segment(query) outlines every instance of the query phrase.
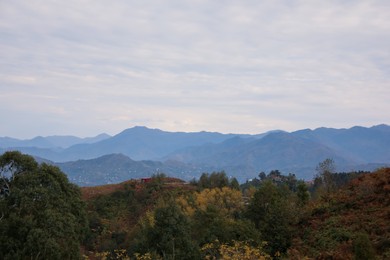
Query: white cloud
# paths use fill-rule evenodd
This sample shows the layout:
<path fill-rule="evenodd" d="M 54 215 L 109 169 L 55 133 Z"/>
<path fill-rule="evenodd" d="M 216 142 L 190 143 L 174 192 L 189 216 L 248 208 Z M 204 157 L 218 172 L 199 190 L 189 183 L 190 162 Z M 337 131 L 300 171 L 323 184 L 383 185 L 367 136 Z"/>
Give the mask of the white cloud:
<path fill-rule="evenodd" d="M 20 121 L 37 118 L 45 127 L 20 131 L 21 136 L 68 133 L 90 135 L 105 131 L 113 133 L 137 124 L 169 130 L 194 131 L 201 130 L 256 133 L 276 128 L 288 130 L 320 126 L 346 127 L 358 124 L 365 125 L 389 122 L 387 112 L 390 108 L 386 98 L 389 94 L 390 40 L 390 4 L 386 1 L 229 1 L 221 2 L 199 1 L 84 1 L 13 1 L 0 3 L 0 116 L 11 122 L 12 115 Z M 21 122 L 13 122 L 3 129 L 0 135 L 12 135 Z"/>

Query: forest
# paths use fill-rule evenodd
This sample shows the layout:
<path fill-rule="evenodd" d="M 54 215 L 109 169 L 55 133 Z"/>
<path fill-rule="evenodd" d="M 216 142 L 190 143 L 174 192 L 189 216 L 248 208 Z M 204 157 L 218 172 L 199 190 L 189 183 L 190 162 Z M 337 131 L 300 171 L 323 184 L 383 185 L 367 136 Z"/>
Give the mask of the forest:
<path fill-rule="evenodd" d="M 297 179 L 294 174 L 284 175 L 277 170 L 259 173 L 257 177 L 240 185 L 235 178 L 229 178 L 225 172 L 203 173 L 200 178 L 187 182 L 160 173 L 149 178 L 130 180 L 117 184 L 89 187 L 79 187 L 71 183 L 59 168 L 44 163 L 38 164 L 33 157 L 17 152 L 5 152 L 0 158 L 0 259 L 390 259 L 390 168 L 382 168 L 372 172 L 358 172 L 336 173 L 333 159 L 327 159 L 318 164 L 316 177 L 310 183 Z"/>

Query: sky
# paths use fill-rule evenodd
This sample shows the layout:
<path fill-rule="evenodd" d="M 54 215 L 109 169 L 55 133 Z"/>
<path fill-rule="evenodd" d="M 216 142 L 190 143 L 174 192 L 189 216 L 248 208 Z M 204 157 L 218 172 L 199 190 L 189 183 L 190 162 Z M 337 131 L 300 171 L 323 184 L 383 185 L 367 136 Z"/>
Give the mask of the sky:
<path fill-rule="evenodd" d="M 390 123 L 390 1 L 386 0 L 301 0 L 249 0 L 245 1 L 169 0 L 118 1 L 86 0 L 48 1 L 0 0 L 0 135 L 25 139 L 37 136 L 59 135 L 94 136 L 101 133 L 115 134 L 134 126 L 145 126 L 170 131 L 215 131 L 225 133 L 244 133 L 255 134 L 277 129 L 292 131 L 300 129 L 321 127 L 348 128 L 356 125 L 367 126 Z"/>

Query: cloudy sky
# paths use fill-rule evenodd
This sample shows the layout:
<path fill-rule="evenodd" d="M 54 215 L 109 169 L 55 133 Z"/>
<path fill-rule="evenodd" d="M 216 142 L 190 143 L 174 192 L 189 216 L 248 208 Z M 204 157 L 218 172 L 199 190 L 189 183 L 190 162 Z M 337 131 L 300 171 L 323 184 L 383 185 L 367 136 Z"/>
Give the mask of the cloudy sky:
<path fill-rule="evenodd" d="M 260 133 L 274 129 L 293 130 L 323 126 L 341 128 L 357 125 L 370 126 L 383 123 L 390 125 L 390 0 L 298 1 L 290 0 L 251 1 L 163 0 L 122 1 L 84 0 L 50 1 L 0 0 L 0 136 L 29 138 L 40 135 L 68 134 L 82 136 L 93 136 L 103 132 L 115 134 L 127 128 L 139 125 L 171 131 L 217 131 L 227 133 Z"/>

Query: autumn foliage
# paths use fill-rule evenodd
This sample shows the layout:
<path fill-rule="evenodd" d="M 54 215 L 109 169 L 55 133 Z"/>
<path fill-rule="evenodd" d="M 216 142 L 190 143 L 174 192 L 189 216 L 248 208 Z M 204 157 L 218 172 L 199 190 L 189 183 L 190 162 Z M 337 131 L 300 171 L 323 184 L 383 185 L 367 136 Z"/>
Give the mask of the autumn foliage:
<path fill-rule="evenodd" d="M 307 256 L 320 259 L 376 259 L 375 257 L 382 259 L 390 259 L 390 168 L 383 168 L 371 174 L 365 174 L 353 180 L 340 190 L 311 203 L 306 213 L 307 215 L 300 220 L 299 227 L 300 232 L 290 249 L 291 256 Z"/>
<path fill-rule="evenodd" d="M 59 169 L 45 164 L 39 165 L 30 157 L 17 153 L 8 153 L 0 158 L 1 181 L 0 212 L 0 255 L 5 259 L 20 258 L 51 259 L 84 257 L 90 259 L 328 259 L 390 259 L 390 168 L 384 168 L 372 173 L 333 173 L 330 160 L 320 165 L 321 173 L 312 184 L 308 184 L 291 174 L 285 176 L 275 169 L 268 174 L 260 173 L 258 177 L 239 186 L 235 179 L 229 179 L 224 172 L 204 174 L 200 180 L 189 183 L 160 174 L 144 180 L 131 180 L 118 184 L 79 188 L 69 182 Z"/>

